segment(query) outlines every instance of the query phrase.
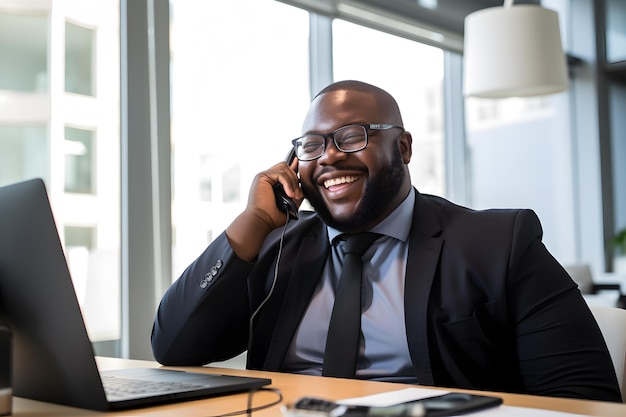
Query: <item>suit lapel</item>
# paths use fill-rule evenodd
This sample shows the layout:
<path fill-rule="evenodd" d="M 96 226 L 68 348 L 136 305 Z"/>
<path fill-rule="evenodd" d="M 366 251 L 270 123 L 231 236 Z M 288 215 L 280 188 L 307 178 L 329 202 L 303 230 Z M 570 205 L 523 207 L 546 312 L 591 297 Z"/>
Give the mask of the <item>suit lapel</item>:
<path fill-rule="evenodd" d="M 322 274 L 329 248 L 328 239 L 325 227 L 322 232 L 315 236 L 310 235 L 301 240 L 296 255 L 285 272 L 290 273 L 289 280 L 274 332 L 268 350 L 265 363 L 265 369 L 271 369 L 280 370 L 286 352 Z"/>
<path fill-rule="evenodd" d="M 441 251 L 443 240 L 440 236 L 441 228 L 433 207 L 424 197 L 417 193 L 410 236 L 404 299 L 405 305 L 405 323 L 410 354 L 418 380 L 421 384 L 432 385 L 434 381 L 430 359 L 427 328 L 428 304 L 431 287 L 434 280 Z"/>
<path fill-rule="evenodd" d="M 443 241 L 441 237 L 441 229 L 436 210 L 430 202 L 417 193 L 411 229 L 405 286 L 405 323 L 409 350 L 418 381 L 423 384 L 434 384 L 430 361 L 427 328 L 428 302 L 431 288 L 436 272 Z M 325 228 L 322 224 L 317 233 L 308 234 L 293 251 L 285 254 L 286 260 L 290 257 L 289 253 L 297 253 L 283 268 L 283 273 L 289 274 L 289 279 L 274 331 L 269 345 L 263 369 L 280 370 L 286 352 L 321 276 L 329 248 L 328 239 Z"/>

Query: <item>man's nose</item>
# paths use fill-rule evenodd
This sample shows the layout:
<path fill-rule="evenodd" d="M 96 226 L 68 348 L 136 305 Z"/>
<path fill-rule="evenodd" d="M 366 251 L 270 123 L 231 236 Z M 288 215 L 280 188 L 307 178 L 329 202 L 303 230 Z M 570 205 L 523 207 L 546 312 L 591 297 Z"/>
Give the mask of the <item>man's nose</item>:
<path fill-rule="evenodd" d="M 338 149 L 333 139 L 328 137 L 327 145 L 324 150 L 323 154 L 321 155 L 319 163 L 322 164 L 331 165 L 337 160 L 342 160 L 346 158 L 346 153 Z"/>

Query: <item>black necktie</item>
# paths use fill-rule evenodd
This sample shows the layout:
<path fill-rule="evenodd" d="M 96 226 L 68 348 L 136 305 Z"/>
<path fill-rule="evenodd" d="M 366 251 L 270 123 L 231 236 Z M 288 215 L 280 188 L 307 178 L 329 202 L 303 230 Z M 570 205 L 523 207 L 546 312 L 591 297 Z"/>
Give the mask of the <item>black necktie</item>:
<path fill-rule="evenodd" d="M 335 300 L 331 317 L 324 356 L 323 375 L 328 376 L 353 378 L 355 374 L 359 340 L 361 328 L 361 285 L 363 264 L 361 256 L 379 235 L 375 233 L 363 233 L 349 236 L 347 240 L 343 268 L 336 293 Z"/>

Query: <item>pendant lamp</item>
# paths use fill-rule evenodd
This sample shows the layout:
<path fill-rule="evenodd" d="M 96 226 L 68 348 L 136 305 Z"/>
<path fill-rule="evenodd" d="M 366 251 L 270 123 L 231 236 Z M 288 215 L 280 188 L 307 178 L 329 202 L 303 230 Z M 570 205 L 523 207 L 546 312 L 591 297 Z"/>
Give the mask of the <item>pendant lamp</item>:
<path fill-rule="evenodd" d="M 565 55 L 562 48 L 559 26 L 558 15 L 555 11 L 534 5 L 513 5 L 513 0 L 505 0 L 503 6 L 483 9 L 470 14 L 465 19 L 464 52 L 464 96 L 495 98 L 538 96 L 560 92 L 568 89 L 568 79 Z"/>

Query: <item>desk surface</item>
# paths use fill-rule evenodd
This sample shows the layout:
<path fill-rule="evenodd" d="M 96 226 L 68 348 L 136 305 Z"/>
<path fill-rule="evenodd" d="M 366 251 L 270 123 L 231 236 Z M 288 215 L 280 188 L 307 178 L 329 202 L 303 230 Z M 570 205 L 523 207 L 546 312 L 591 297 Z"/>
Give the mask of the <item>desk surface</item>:
<path fill-rule="evenodd" d="M 204 416 L 215 416 L 239 410 L 245 410 L 247 406 L 247 394 L 236 394 L 226 396 L 111 413 L 104 413 L 68 407 L 15 397 L 13 403 L 13 416 L 92 416 L 108 414 L 118 416 Z M 401 389 L 402 385 L 389 383 L 341 379 L 223 368 L 199 367 L 193 369 L 202 372 L 215 372 L 232 375 L 259 376 L 273 379 L 270 387 L 279 389 L 283 396 L 283 404 L 307 395 L 331 399 L 340 399 L 363 396 Z M 536 408 L 586 415 L 609 417 L 626 417 L 626 404 L 578 400 L 486 392 L 503 398 L 505 405 Z M 155 362 L 118 359 L 112 358 L 98 358 L 98 365 L 102 370 L 135 367 L 159 367 Z M 276 395 L 270 392 L 255 393 L 253 407 L 272 402 L 276 399 Z M 253 417 L 280 416 L 280 404 L 270 408 L 253 413 Z"/>

